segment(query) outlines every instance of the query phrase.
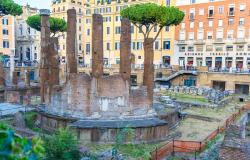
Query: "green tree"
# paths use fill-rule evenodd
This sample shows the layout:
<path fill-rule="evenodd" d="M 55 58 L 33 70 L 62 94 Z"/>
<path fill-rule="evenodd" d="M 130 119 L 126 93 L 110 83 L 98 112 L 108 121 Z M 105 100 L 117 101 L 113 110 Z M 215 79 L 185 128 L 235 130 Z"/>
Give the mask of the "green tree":
<path fill-rule="evenodd" d="M 154 38 L 154 40 L 156 40 L 164 26 L 169 26 L 176 25 L 180 24 L 184 17 L 184 13 L 177 8 L 176 7 L 172 7 L 160 6 L 156 4 L 150 3 L 146 3 L 144 4 L 139 4 L 133 5 L 122 10 L 121 13 L 122 18 L 126 18 L 130 20 L 136 27 L 138 27 L 143 34 L 144 35 L 144 39 L 149 38 L 151 31 L 152 30 L 154 26 L 159 26 L 159 29 L 157 33 Z"/>
<path fill-rule="evenodd" d="M 50 25 L 50 29 L 52 33 L 52 37 L 56 35 L 59 32 L 65 32 L 67 28 L 67 24 L 65 20 L 58 18 L 50 17 L 49 19 Z M 41 16 L 39 15 L 35 15 L 28 17 L 28 19 L 26 21 L 28 25 L 32 28 L 33 28 L 38 31 L 41 31 Z"/>
<path fill-rule="evenodd" d="M 17 4 L 12 0 L 0 0 L 0 14 L 3 15 L 14 15 L 12 16 L 21 15 L 23 13 L 22 8 L 21 6 Z"/>
<path fill-rule="evenodd" d="M 46 138 L 45 139 L 45 143 L 46 159 L 51 160 L 79 160 L 80 158 L 80 153 L 77 147 L 77 142 L 76 137 L 72 134 L 74 133 L 70 132 L 68 128 L 64 129 L 58 129 L 60 130 L 51 136 Z"/>
<path fill-rule="evenodd" d="M 14 131 L 8 126 L 2 123 L 0 123 L 0 155 L 1 159 L 16 160 L 34 160 L 41 159 L 43 156 L 44 152 L 44 148 L 42 147 L 42 143 L 41 139 L 36 137 L 31 140 L 22 137 L 14 133 Z"/>

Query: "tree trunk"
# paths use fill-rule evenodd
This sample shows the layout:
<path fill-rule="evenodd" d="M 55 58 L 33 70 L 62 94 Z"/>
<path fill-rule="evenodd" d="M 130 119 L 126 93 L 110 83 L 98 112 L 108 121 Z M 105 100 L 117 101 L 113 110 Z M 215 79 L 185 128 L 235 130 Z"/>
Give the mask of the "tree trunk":
<path fill-rule="evenodd" d="M 153 62 L 154 58 L 153 43 L 153 38 L 145 38 L 144 41 L 144 70 L 143 81 L 143 85 L 147 87 L 147 94 L 149 99 L 151 103 L 152 105 L 153 103 L 153 97 L 154 79 L 154 67 Z"/>

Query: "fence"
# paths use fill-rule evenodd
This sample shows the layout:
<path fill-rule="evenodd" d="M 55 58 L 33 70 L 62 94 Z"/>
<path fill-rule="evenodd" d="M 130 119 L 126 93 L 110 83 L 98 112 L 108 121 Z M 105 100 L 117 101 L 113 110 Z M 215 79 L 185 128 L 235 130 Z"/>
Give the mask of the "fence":
<path fill-rule="evenodd" d="M 159 148 L 156 148 L 151 154 L 151 159 L 154 160 L 159 160 L 171 154 L 175 155 L 175 151 L 176 152 L 195 153 L 195 160 L 196 158 L 196 153 L 199 152 L 203 151 L 206 147 L 209 141 L 211 141 L 220 133 L 224 132 L 227 127 L 231 124 L 234 123 L 241 114 L 248 110 L 250 110 L 250 104 L 249 104 L 240 108 L 237 113 L 232 114 L 226 121 L 223 125 L 218 127 L 216 130 L 211 133 L 202 141 L 190 141 L 174 140 L 174 139 L 166 144 Z"/>

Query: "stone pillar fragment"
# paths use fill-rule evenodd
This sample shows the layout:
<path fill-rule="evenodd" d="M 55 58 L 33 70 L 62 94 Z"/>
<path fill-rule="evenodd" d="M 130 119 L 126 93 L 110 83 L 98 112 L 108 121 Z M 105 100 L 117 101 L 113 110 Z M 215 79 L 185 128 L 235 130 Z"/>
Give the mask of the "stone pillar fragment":
<path fill-rule="evenodd" d="M 49 73 L 48 75 L 49 68 L 49 64 L 48 59 L 50 40 L 50 33 L 49 14 L 49 10 L 40 10 L 41 20 L 41 42 L 40 63 L 39 73 L 40 79 L 40 89 L 41 103 L 43 103 L 45 102 L 45 98 L 48 82 Z"/>
<path fill-rule="evenodd" d="M 92 19 L 92 75 L 96 78 L 97 78 L 103 75 L 103 19 L 101 15 L 99 14 L 93 14 Z"/>
<path fill-rule="evenodd" d="M 0 89 L 2 85 L 3 87 L 5 84 L 5 74 L 3 64 L 0 59 Z"/>
<path fill-rule="evenodd" d="M 130 80 L 131 70 L 131 25 L 129 20 L 127 19 L 122 19 L 121 22 L 121 32 L 120 43 L 121 41 L 120 47 L 121 45 L 120 52 L 120 73 L 122 76 L 124 80 Z"/>
<path fill-rule="evenodd" d="M 153 65 L 154 58 L 153 43 L 153 39 L 151 38 L 148 38 L 144 39 L 144 68 L 143 83 L 147 88 L 147 94 L 149 99 L 152 105 L 153 102 L 153 97 L 154 79 L 154 63 Z"/>
<path fill-rule="evenodd" d="M 67 72 L 70 73 L 77 73 L 77 67 L 76 50 L 76 26 L 77 22 L 76 17 L 76 10 L 74 9 L 69 9 L 67 12 L 67 31 L 66 46 L 67 64 Z"/>
<path fill-rule="evenodd" d="M 12 83 L 13 85 L 17 85 L 18 83 L 18 72 L 17 71 L 13 71 L 12 74 Z"/>
<path fill-rule="evenodd" d="M 30 71 L 26 71 L 25 74 L 25 84 L 26 86 L 30 86 Z"/>
<path fill-rule="evenodd" d="M 59 85 L 59 69 L 60 71 L 59 64 L 58 47 L 58 37 L 54 37 L 50 39 L 50 46 L 49 63 L 49 71 L 50 69 L 49 84 L 52 85 Z"/>

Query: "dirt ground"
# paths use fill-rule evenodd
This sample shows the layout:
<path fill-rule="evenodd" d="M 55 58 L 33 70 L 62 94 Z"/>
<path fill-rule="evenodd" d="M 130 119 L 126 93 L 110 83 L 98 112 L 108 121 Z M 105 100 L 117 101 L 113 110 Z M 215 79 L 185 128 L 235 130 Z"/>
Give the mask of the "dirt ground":
<path fill-rule="evenodd" d="M 228 117 L 239 110 L 237 109 L 246 103 L 241 103 L 236 100 L 231 102 L 231 103 L 224 107 L 216 108 L 205 108 L 191 107 L 183 110 L 183 112 L 185 112 L 189 115 L 194 115 L 181 121 L 179 125 L 173 132 L 180 132 L 182 133 L 180 138 L 178 139 L 188 141 L 186 140 L 195 141 L 200 141 L 204 140 L 207 136 L 218 128 L 218 127 L 223 125 Z"/>

